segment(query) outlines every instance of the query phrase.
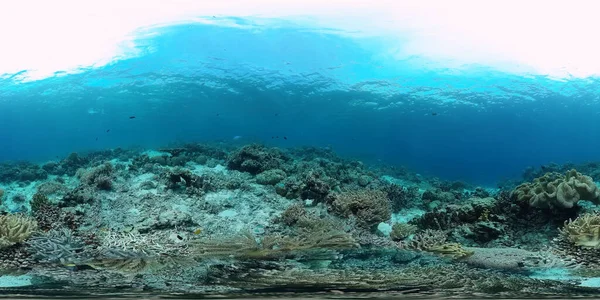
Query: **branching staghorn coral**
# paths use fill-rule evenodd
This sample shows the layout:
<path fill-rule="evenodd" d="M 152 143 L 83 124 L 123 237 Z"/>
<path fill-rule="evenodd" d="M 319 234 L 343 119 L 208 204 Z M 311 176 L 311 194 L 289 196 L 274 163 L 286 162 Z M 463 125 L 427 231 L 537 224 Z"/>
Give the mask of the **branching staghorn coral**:
<path fill-rule="evenodd" d="M 543 294 L 562 295 L 568 295 L 573 292 L 578 291 L 591 291 L 591 289 L 582 288 L 571 284 L 558 281 L 533 279 L 523 275 L 515 274 L 509 274 L 499 271 L 473 268 L 461 263 L 455 263 L 450 265 L 442 265 L 420 266 L 411 267 L 401 270 L 403 274 L 412 277 L 418 284 L 430 286 L 432 291 L 449 292 L 454 291 L 464 293 L 469 293 L 484 292 L 482 293 L 509 295 L 514 292 L 523 297 L 523 293 L 531 293 L 537 295 Z"/>
<path fill-rule="evenodd" d="M 335 250 L 357 248 L 359 247 L 355 240 L 347 233 L 340 231 L 305 231 L 296 236 L 285 236 L 276 234 L 268 235 L 258 238 L 248 231 L 239 236 L 227 238 L 196 240 L 191 248 L 195 256 L 203 258 L 225 258 L 248 259 L 275 259 L 308 251 L 317 250 Z"/>
<path fill-rule="evenodd" d="M 471 268 L 463 264 L 418 266 L 401 269 L 388 270 L 376 269 L 322 269 L 316 270 L 292 268 L 280 270 L 249 269 L 236 273 L 235 270 L 218 278 L 211 278 L 214 283 L 250 290 L 267 290 L 271 289 L 298 292 L 306 291 L 311 292 L 338 290 L 347 292 L 358 291 L 389 291 L 436 292 L 449 294 L 456 293 L 486 293 L 508 295 L 512 293 L 556 294 L 565 295 L 574 292 L 592 291 L 592 290 L 557 281 L 532 279 L 521 275 L 512 275 L 495 271 Z"/>
<path fill-rule="evenodd" d="M 105 251 L 112 250 L 118 250 L 134 252 L 148 256 L 186 254 L 187 252 L 185 243 L 176 244 L 170 240 L 167 233 L 158 232 L 146 234 L 132 233 L 134 232 L 124 233 L 117 233 L 113 231 L 105 231 L 100 236 L 101 238 L 100 249 Z"/>
<path fill-rule="evenodd" d="M 252 269 L 245 272 L 230 274 L 224 278 L 213 278 L 214 283 L 249 289 L 279 289 L 283 288 L 291 290 L 299 290 L 308 289 L 311 291 L 328 290 L 332 289 L 341 290 L 392 290 L 396 288 L 403 289 L 414 284 L 417 280 L 400 272 L 367 270 L 361 269 L 321 269 L 317 271 L 308 269 L 298 269 L 293 268 L 282 270 L 272 270 Z"/>
<path fill-rule="evenodd" d="M 188 266 L 195 263 L 193 259 L 182 257 L 177 257 L 166 255 L 149 256 L 139 252 L 123 250 L 107 249 L 109 250 L 102 250 L 98 253 L 97 257 L 87 260 L 81 263 L 96 269 L 132 275 L 147 273 L 154 273 L 167 268 Z"/>
<path fill-rule="evenodd" d="M 86 249 L 83 241 L 71 235 L 70 231 L 64 229 L 59 231 L 52 231 L 44 235 L 33 237 L 29 243 L 30 247 L 29 251 L 39 260 L 43 262 L 71 265 L 86 266 L 96 269 L 131 275 L 154 272 L 171 267 L 177 267 L 194 263 L 193 259 L 185 257 L 183 251 L 184 247 L 175 246 L 168 242 L 162 234 L 144 235 L 129 233 L 123 233 L 105 232 L 102 236 L 101 245 L 96 249 Z"/>
<path fill-rule="evenodd" d="M 25 216 L 13 214 L 11 215 L 4 215 L 0 216 L 0 250 L 22 242 L 29 238 L 37 229 L 37 222 L 33 219 Z"/>
<path fill-rule="evenodd" d="M 60 263 L 64 264 L 77 262 L 83 259 L 84 242 L 73 236 L 70 230 L 64 229 L 60 230 L 54 230 L 42 235 L 33 236 L 28 242 L 29 248 L 28 250 L 35 259 L 45 263 Z"/>

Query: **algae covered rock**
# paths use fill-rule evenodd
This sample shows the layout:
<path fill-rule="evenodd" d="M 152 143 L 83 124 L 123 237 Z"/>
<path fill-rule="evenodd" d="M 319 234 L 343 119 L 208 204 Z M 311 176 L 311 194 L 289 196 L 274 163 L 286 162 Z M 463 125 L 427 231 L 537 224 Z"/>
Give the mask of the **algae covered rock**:
<path fill-rule="evenodd" d="M 268 170 L 257 175 L 256 177 L 257 183 L 264 185 L 274 185 L 280 182 L 284 179 L 286 178 L 286 173 L 283 171 L 279 169 L 274 169 L 272 170 Z"/>
<path fill-rule="evenodd" d="M 245 172 L 255 175 L 268 170 L 280 168 L 285 159 L 282 153 L 276 148 L 269 148 L 259 145 L 254 144 L 252 145 L 245 146 L 232 154 L 227 163 L 229 169 Z"/>
<path fill-rule="evenodd" d="M 418 230 L 417 226 L 411 224 L 401 223 L 397 223 L 392 226 L 392 230 L 390 233 L 390 238 L 394 241 L 401 241 L 407 238 Z"/>
<path fill-rule="evenodd" d="M 387 221 L 391 218 L 391 207 L 387 195 L 384 191 L 376 190 L 353 190 L 340 193 L 341 194 L 332 195 L 330 205 L 333 212 L 343 217 L 355 216 L 358 225 L 362 227 L 374 229 L 379 223 Z"/>
<path fill-rule="evenodd" d="M 547 173 L 543 176 L 536 178 L 532 183 L 524 183 L 515 188 L 511 194 L 512 198 L 518 201 L 528 203 L 531 207 L 546 208 L 571 208 L 580 200 L 587 200 L 600 205 L 600 191 L 594 182 L 591 177 L 583 175 L 573 169 L 563 175 L 556 173 Z"/>
<path fill-rule="evenodd" d="M 485 221 L 489 218 L 490 212 L 496 204 L 496 199 L 489 197 L 487 198 L 470 198 L 460 205 L 455 204 L 451 204 L 434 209 L 411 221 L 411 223 L 416 225 L 424 229 L 442 229 L 444 230 L 454 228 L 461 224 L 474 223 L 480 221 Z"/>

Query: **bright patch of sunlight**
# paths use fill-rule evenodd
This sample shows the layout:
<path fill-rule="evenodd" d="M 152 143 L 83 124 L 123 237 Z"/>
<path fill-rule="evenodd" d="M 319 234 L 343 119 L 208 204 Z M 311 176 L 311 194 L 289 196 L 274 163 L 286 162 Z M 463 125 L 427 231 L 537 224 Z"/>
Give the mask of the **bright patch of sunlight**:
<path fill-rule="evenodd" d="M 0 1 L 0 74 L 9 74 L 27 70 L 26 79 L 33 80 L 52 76 L 56 71 L 75 72 L 80 68 L 103 66 L 113 61 L 139 55 L 140 51 L 135 46 L 135 36 L 145 27 L 178 22 L 199 21 L 201 17 L 229 17 L 253 17 L 265 20 L 272 18 L 291 19 L 301 24 L 338 29 L 347 33 L 383 37 L 387 44 L 382 53 L 373 53 L 393 61 L 417 56 L 432 62 L 441 68 L 463 68 L 473 65 L 485 66 L 502 71 L 522 74 L 547 75 L 559 79 L 574 77 L 586 77 L 600 74 L 600 44 L 595 37 L 600 21 L 595 15 L 600 8 L 600 2 L 591 0 L 556 1 L 528 0 L 458 0 L 454 1 L 426 0 L 403 1 L 393 0 L 285 0 L 168 0 L 54 0 Z"/>

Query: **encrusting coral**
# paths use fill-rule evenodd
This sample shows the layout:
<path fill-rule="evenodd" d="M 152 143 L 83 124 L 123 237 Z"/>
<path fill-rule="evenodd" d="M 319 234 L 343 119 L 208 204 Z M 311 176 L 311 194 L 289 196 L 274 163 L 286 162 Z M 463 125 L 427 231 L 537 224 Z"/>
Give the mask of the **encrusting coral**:
<path fill-rule="evenodd" d="M 546 208 L 571 208 L 580 200 L 588 200 L 600 205 L 600 191 L 591 177 L 583 175 L 572 168 L 564 175 L 556 173 L 547 173 L 543 176 L 536 178 L 532 183 L 524 183 L 515 188 L 510 195 L 517 200 L 529 203 L 531 207 Z"/>
<path fill-rule="evenodd" d="M 28 217 L 12 214 L 14 215 L 4 215 L 0 216 L 0 249 L 6 248 L 16 244 L 24 241 L 30 237 L 37 229 L 37 222 L 33 219 Z"/>

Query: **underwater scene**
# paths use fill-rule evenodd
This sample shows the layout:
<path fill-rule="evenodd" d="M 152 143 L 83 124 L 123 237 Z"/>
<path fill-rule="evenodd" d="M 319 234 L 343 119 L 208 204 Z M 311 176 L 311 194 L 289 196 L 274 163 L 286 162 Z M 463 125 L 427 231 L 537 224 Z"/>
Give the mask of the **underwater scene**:
<path fill-rule="evenodd" d="M 438 1 L 312 1 L 237 0 L 221 1 L 25 1 L 0 5 L 0 297 L 22 298 L 308 298 L 396 297 L 401 298 L 600 298 L 600 58 L 600 45 L 591 41 L 590 28 L 596 28 L 594 2 Z"/>

